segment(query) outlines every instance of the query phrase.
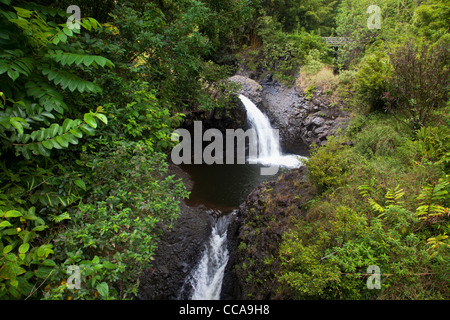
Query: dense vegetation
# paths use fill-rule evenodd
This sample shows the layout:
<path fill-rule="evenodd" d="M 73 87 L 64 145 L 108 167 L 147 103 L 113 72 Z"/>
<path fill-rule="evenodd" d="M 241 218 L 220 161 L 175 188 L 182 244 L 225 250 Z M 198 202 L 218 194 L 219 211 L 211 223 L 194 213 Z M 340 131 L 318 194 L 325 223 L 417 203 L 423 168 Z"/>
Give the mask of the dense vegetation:
<path fill-rule="evenodd" d="M 251 257 L 238 266 L 246 277 L 248 298 L 287 297 L 298 299 L 448 299 L 450 295 L 449 188 L 450 124 L 448 99 L 449 81 L 449 10 L 445 1 L 426 1 L 419 3 L 411 1 L 340 1 L 337 7 L 335 35 L 345 37 L 348 41 L 339 48 L 332 64 L 327 50 L 317 46 L 292 54 L 298 61 L 289 68 L 281 57 L 292 53 L 288 46 L 299 48 L 298 39 L 307 34 L 303 31 L 287 34 L 280 28 L 270 32 L 265 44 L 271 46 L 273 61 L 283 61 L 275 68 L 279 79 L 297 86 L 310 98 L 318 94 L 329 99 L 331 105 L 344 106 L 353 116 L 346 129 L 329 138 L 325 147 L 312 147 L 312 154 L 307 163 L 309 183 L 316 193 L 305 205 L 303 194 L 298 194 L 299 201 L 282 191 L 262 192 L 265 208 L 260 211 L 268 216 L 281 210 L 288 216 L 282 241 L 278 249 L 274 244 L 267 246 L 255 245 L 261 252 L 255 253 L 248 241 L 241 243 L 240 250 Z M 381 29 L 369 29 L 366 25 L 368 17 L 365 10 L 374 2 L 382 9 Z M 276 236 L 281 227 L 268 222 L 263 227 L 256 217 L 247 223 L 259 226 L 254 231 L 265 237 Z M 368 288 L 367 283 L 373 273 L 369 266 L 378 266 L 381 273 L 381 289 Z M 300 183 L 291 183 L 291 191 L 300 190 Z M 272 42 L 278 45 L 275 51 L 269 37 L 283 37 Z M 290 182 L 283 177 L 278 182 L 283 186 Z M 263 46 L 257 54 L 266 54 Z M 288 200 L 289 208 L 281 207 Z M 264 63 L 272 60 L 266 56 Z"/>
<path fill-rule="evenodd" d="M 409 1 L 372 1 L 192 0 L 78 1 L 82 20 L 66 23 L 71 14 L 65 11 L 73 2 L 62 0 L 22 1 L 0 0 L 0 270 L 0 299 L 129 299 L 137 295 L 139 272 L 150 265 L 162 228 L 169 228 L 179 214 L 179 200 L 188 196 L 183 184 L 168 173 L 167 155 L 172 145 L 171 134 L 189 112 L 228 108 L 231 97 L 225 79 L 233 73 L 236 60 L 259 73 L 272 72 L 275 78 L 304 91 L 306 95 L 324 94 L 335 104 L 343 105 L 355 116 L 347 129 L 328 141 L 325 147 L 315 148 L 307 165 L 310 181 L 317 195 L 307 204 L 307 215 L 290 220 L 277 259 L 281 264 L 276 276 L 280 289 L 297 298 L 449 298 L 449 133 L 448 100 L 450 11 L 447 0 Z M 381 290 L 368 290 L 364 284 L 368 265 L 378 265 L 383 274 Z M 377 3 L 382 13 L 381 29 L 368 29 L 366 8 Z M 67 287 L 69 265 L 81 267 L 83 285 L 77 291 Z M 336 54 L 321 36 L 334 36 L 350 39 Z"/>
<path fill-rule="evenodd" d="M 208 93 L 206 82 L 216 83 L 227 71 L 207 58 L 218 43 L 208 41 L 218 35 L 207 36 L 201 29 L 211 30 L 204 25 L 215 12 L 204 4 L 194 1 L 174 2 L 163 9 L 153 2 L 99 7 L 92 7 L 90 0 L 80 4 L 82 16 L 78 27 L 66 23 L 69 17 L 65 10 L 70 4 L 48 1 L 42 4 L 4 0 L 0 4 L 1 43 L 0 72 L 1 81 L 0 124 L 1 143 L 0 236 L 0 298 L 92 299 L 131 298 L 137 293 L 139 272 L 150 264 L 156 246 L 159 229 L 169 227 L 179 213 L 178 201 L 187 196 L 186 190 L 180 181 L 167 174 L 167 151 L 172 145 L 171 134 L 184 118 L 177 110 L 211 107 L 213 100 Z M 83 285 L 77 290 L 67 289 L 69 265 L 81 268 Z M 94 12 L 103 22 L 84 16 L 84 12 Z"/>

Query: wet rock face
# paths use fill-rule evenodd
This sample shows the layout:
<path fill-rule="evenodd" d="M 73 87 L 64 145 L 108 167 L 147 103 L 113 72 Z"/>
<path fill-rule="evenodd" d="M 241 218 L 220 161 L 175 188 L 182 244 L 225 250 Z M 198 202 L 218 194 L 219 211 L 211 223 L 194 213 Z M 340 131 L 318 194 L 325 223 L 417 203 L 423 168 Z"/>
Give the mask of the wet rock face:
<path fill-rule="evenodd" d="M 238 244 L 235 261 L 235 274 L 236 280 L 235 291 L 240 293 L 239 299 L 245 300 L 250 299 L 264 300 L 275 299 L 292 299 L 288 292 L 280 290 L 280 284 L 276 276 L 282 266 L 279 258 L 279 251 L 285 231 L 296 218 L 305 214 L 304 206 L 313 195 L 313 190 L 307 181 L 305 166 L 298 169 L 289 170 L 276 180 L 266 182 L 260 185 L 251 192 L 244 203 L 239 208 L 238 215 L 240 226 L 237 233 L 237 240 Z"/>
<path fill-rule="evenodd" d="M 223 281 L 221 299 L 256 298 L 264 299 L 283 298 L 277 294 L 278 283 L 274 276 L 280 266 L 277 260 L 271 261 L 277 255 L 284 231 L 291 218 L 303 214 L 302 207 L 312 193 L 305 180 L 305 167 L 290 171 L 276 182 L 268 182 L 258 186 L 241 206 L 237 217 L 230 225 L 228 231 L 228 247 L 230 256 Z M 259 83 L 247 77 L 238 75 L 229 79 L 243 87 L 236 93 L 245 95 L 267 114 L 273 127 L 279 129 L 282 148 L 285 152 L 298 154 L 300 148 L 314 144 L 325 144 L 327 137 L 346 124 L 348 114 L 332 106 L 319 93 L 308 100 L 294 88 L 289 88 L 280 84 L 269 75 Z M 174 223 L 172 228 L 162 227 L 163 231 L 154 258 L 153 267 L 146 270 L 141 274 L 138 298 L 144 300 L 189 298 L 189 291 L 180 296 L 180 291 L 186 279 L 198 262 L 211 232 L 211 223 L 207 208 L 203 206 L 191 207 L 182 202 L 180 216 Z M 203 124 L 203 129 L 216 128 L 222 131 L 229 128 L 247 128 L 245 109 L 236 96 L 236 105 L 230 116 L 219 115 L 215 111 L 191 113 L 185 123 L 185 127 L 189 127 L 194 121 L 201 120 Z M 188 189 L 192 189 L 192 182 L 187 174 L 178 167 L 173 166 L 170 173 L 182 178 Z M 264 281 L 247 282 L 250 276 L 264 279 Z M 296 195 L 295 199 L 288 195 Z"/>
<path fill-rule="evenodd" d="M 348 114 L 337 107 L 331 107 L 329 101 L 319 93 L 316 93 L 311 100 L 307 100 L 302 93 L 297 91 L 295 87 L 290 88 L 281 84 L 269 75 L 259 82 L 241 75 L 232 76 L 229 80 L 242 86 L 242 89 L 236 93 L 245 95 L 253 101 L 269 118 L 273 127 L 279 130 L 282 149 L 289 153 L 298 153 L 304 145 L 310 146 L 314 144 L 320 145 L 325 144 L 328 136 L 334 134 L 337 129 L 345 125 L 348 118 Z"/>
<path fill-rule="evenodd" d="M 262 87 L 259 83 L 254 80 L 244 76 L 236 75 L 228 79 L 231 82 L 237 84 L 241 87 L 236 94 L 241 94 L 245 96 L 251 100 L 256 106 L 261 107 L 262 101 Z"/>
<path fill-rule="evenodd" d="M 295 87 L 289 88 L 271 79 L 271 81 L 262 82 L 262 92 L 263 108 L 266 113 L 273 122 L 275 127 L 279 128 L 282 141 L 287 149 L 294 149 L 298 141 L 303 141 L 306 145 L 310 146 L 314 144 L 321 145 L 326 143 L 327 137 L 335 133 L 338 128 L 345 126 L 349 115 L 338 107 L 332 107 L 325 97 L 321 96 L 320 92 L 316 93 L 311 100 L 307 100 L 302 93 L 297 91 Z"/>
<path fill-rule="evenodd" d="M 144 270 L 140 278 L 140 285 L 137 299 L 142 300 L 174 300 L 180 298 L 179 294 L 182 287 L 187 276 L 197 264 L 204 248 L 204 244 L 209 238 L 211 231 L 210 217 L 207 210 L 204 206 L 190 207 L 183 203 L 181 205 L 181 214 L 169 230 L 166 226 L 162 228 L 163 232 L 160 238 L 155 254 L 152 268 Z M 176 166 L 171 166 L 171 173 L 183 178 L 183 180 L 188 189 L 192 188 L 192 183 L 189 179 L 188 175 Z M 185 299 L 189 297 L 180 297 Z"/>

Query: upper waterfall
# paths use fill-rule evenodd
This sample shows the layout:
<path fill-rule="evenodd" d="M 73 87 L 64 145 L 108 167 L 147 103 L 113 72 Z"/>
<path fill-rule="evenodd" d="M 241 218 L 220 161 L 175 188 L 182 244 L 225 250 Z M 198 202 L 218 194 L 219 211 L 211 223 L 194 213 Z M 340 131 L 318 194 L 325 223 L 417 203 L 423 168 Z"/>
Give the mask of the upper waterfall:
<path fill-rule="evenodd" d="M 238 96 L 243 103 L 247 113 L 248 119 L 256 132 L 258 141 L 258 154 L 256 159 L 248 159 L 264 165 L 277 165 L 289 168 L 297 168 L 304 164 L 300 161 L 305 157 L 295 155 L 283 154 L 280 147 L 279 138 L 276 129 L 273 129 L 267 116 L 263 114 L 251 100 L 242 94 Z"/>

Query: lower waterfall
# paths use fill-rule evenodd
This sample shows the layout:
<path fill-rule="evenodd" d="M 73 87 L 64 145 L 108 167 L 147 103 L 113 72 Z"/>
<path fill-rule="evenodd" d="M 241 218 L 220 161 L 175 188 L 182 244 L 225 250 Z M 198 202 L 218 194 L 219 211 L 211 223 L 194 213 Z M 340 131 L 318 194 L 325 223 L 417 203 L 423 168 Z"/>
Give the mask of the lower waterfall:
<path fill-rule="evenodd" d="M 212 216 L 212 232 L 208 243 L 206 243 L 202 256 L 199 263 L 190 276 L 186 280 L 183 290 L 186 290 L 185 285 L 191 286 L 192 289 L 190 299 L 193 300 L 219 300 L 222 286 L 222 281 L 224 276 L 224 272 L 228 262 L 229 254 L 227 246 L 227 232 L 228 226 L 232 218 L 233 213 L 229 214 L 223 215 L 222 214 Z"/>

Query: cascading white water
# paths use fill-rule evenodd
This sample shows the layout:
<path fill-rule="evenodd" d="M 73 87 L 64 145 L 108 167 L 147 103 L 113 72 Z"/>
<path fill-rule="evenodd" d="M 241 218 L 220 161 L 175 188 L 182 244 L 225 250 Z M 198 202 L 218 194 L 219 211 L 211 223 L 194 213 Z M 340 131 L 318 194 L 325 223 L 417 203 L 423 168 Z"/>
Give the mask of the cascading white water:
<path fill-rule="evenodd" d="M 193 300 L 218 300 L 220 296 L 225 269 L 228 262 L 229 254 L 227 246 L 227 230 L 232 214 L 221 215 L 214 218 L 211 236 L 209 242 L 205 247 L 202 257 L 190 280 L 193 290 L 191 298 Z"/>
<path fill-rule="evenodd" d="M 292 168 L 296 168 L 302 165 L 301 159 L 304 158 L 296 155 L 282 154 L 278 138 L 266 115 L 264 115 L 250 99 L 243 95 L 239 95 L 239 97 L 243 103 L 249 120 L 256 132 L 258 139 L 258 154 L 256 159 L 248 159 L 257 163 L 265 165 L 277 165 Z"/>
<path fill-rule="evenodd" d="M 193 300 L 218 300 L 220 297 L 224 272 L 228 262 L 229 256 L 227 245 L 227 231 L 230 220 L 234 213 L 224 215 L 219 212 L 215 212 L 212 216 L 213 219 L 211 235 L 209 241 L 205 246 L 200 262 L 190 275 L 186 279 L 180 292 L 180 299 L 187 296 L 186 292 L 190 292 L 189 297 Z M 268 119 L 256 106 L 251 100 L 241 94 L 239 97 L 243 103 L 247 112 L 248 118 L 256 132 L 258 139 L 258 154 L 256 159 L 251 159 L 254 163 L 258 163 L 264 165 L 276 165 L 291 168 L 296 168 L 302 166 L 302 156 L 282 154 L 278 138 Z"/>
<path fill-rule="evenodd" d="M 277 140 L 268 118 L 261 112 L 251 100 L 241 94 L 240 96 L 239 96 L 245 107 L 249 121 L 253 126 L 256 131 L 258 138 L 258 147 L 259 151 L 258 158 L 280 157 L 280 148 L 278 140 Z"/>

